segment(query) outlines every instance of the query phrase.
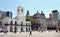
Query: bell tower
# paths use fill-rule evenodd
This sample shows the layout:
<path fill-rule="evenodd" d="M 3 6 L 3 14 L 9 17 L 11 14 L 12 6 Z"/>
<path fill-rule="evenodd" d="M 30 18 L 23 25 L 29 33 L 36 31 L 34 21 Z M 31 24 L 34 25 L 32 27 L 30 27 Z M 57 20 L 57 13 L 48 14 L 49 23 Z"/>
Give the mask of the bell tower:
<path fill-rule="evenodd" d="M 23 6 L 21 5 L 17 7 L 17 16 L 20 17 L 18 16 L 23 16 Z"/>

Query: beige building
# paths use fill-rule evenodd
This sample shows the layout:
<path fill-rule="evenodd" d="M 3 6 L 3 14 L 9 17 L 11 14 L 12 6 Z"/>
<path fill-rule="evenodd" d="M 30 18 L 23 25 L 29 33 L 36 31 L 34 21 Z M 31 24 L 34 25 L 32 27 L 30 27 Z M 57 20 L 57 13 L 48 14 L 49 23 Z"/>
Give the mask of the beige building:
<path fill-rule="evenodd" d="M 38 31 L 43 30 L 49 30 L 49 29 L 53 30 L 57 28 L 58 28 L 58 22 L 59 12 L 57 10 L 53 10 L 51 14 L 50 13 L 49 18 L 46 18 L 44 13 L 43 12 L 42 10 L 40 14 L 38 10 L 36 14 L 35 13 L 33 17 L 35 24 L 34 22 L 34 26 L 35 30 L 40 30 Z"/>
<path fill-rule="evenodd" d="M 45 15 L 42 10 L 40 15 L 39 11 L 38 10 L 36 14 L 34 14 L 33 18 L 35 23 L 35 27 L 36 25 L 35 29 L 40 31 L 41 30 L 47 30 L 46 24 L 46 20 Z"/>

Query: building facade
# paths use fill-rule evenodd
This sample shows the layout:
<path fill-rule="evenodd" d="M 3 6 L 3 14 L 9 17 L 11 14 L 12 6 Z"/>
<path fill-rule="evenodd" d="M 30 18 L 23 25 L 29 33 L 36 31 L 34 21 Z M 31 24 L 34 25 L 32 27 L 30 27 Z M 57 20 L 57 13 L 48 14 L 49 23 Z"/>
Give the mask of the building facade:
<path fill-rule="evenodd" d="M 40 14 L 38 10 L 37 13 L 33 15 L 34 23 L 34 30 L 39 30 L 37 31 L 44 30 L 50 30 L 48 29 L 53 30 L 54 30 L 58 28 L 58 22 L 59 12 L 57 10 L 53 10 L 51 14 L 50 13 L 49 18 L 46 18 L 44 13 L 43 12 L 42 10 Z"/>
<path fill-rule="evenodd" d="M 47 25 L 49 26 L 46 27 L 49 27 L 53 29 L 59 28 L 58 27 L 58 23 L 59 19 L 58 21 L 59 16 L 59 12 L 57 10 L 53 10 L 51 14 L 50 13 L 48 20 L 49 18 L 49 21 L 45 20 L 47 21 Z"/>
<path fill-rule="evenodd" d="M 4 29 L 3 28 L 4 31 L 13 32 L 27 32 L 25 31 L 29 32 L 31 29 L 31 22 L 26 21 L 26 16 L 24 16 L 23 11 L 24 13 L 24 9 L 23 6 L 18 6 L 17 9 L 17 16 L 16 17 L 12 19 L 12 14 L 9 12 L 5 13 L 7 14 L 7 17 L 2 20 L 2 22 Z"/>
<path fill-rule="evenodd" d="M 50 13 L 49 18 L 46 18 L 44 13 L 43 12 L 42 10 L 40 14 L 38 10 L 37 13 L 32 16 L 29 15 L 29 9 L 27 12 L 26 16 L 24 16 L 24 7 L 20 5 L 20 6 L 17 7 L 17 14 L 15 18 L 12 18 L 12 12 L 8 11 L 7 12 L 3 11 L 0 11 L 0 21 L 2 22 L 2 26 L 1 26 L 3 31 L 14 32 L 27 32 L 31 31 L 31 22 L 26 21 L 26 17 L 32 17 L 34 20 L 34 26 L 33 24 L 34 30 L 40 31 L 42 30 L 46 31 L 47 30 L 54 30 L 58 29 L 59 24 L 58 26 L 59 22 L 59 19 L 58 21 L 59 16 L 59 12 L 57 10 L 53 10 L 51 14 Z"/>
<path fill-rule="evenodd" d="M 6 15 L 7 17 L 12 18 L 12 12 L 8 11 L 7 10 Z"/>
<path fill-rule="evenodd" d="M 39 11 L 37 11 L 36 15 L 35 13 L 33 17 L 35 24 L 34 23 L 35 27 L 35 30 L 39 30 L 37 31 L 43 30 L 47 30 L 46 26 L 46 22 L 45 15 L 42 10 L 40 15 Z"/>

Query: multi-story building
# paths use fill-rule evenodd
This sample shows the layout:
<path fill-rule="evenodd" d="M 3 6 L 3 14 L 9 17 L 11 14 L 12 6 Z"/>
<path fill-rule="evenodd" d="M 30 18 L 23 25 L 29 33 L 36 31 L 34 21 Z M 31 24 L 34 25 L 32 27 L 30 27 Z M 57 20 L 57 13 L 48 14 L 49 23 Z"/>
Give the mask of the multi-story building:
<path fill-rule="evenodd" d="M 6 16 L 6 15 L 5 11 L 0 11 L 0 19 L 7 17 Z"/>
<path fill-rule="evenodd" d="M 45 15 L 42 10 L 40 15 L 39 11 L 36 12 L 38 13 L 34 14 L 33 18 L 35 23 L 35 30 L 40 30 L 38 31 L 43 30 L 47 30 L 46 27 L 46 22 Z"/>
<path fill-rule="evenodd" d="M 59 18 L 59 12 L 57 10 L 54 10 L 52 11 L 52 14 L 50 14 L 48 20 L 46 20 L 47 22 L 46 22 L 48 26 L 47 27 L 52 29 L 56 29 L 58 27 L 58 18 Z M 49 21 L 48 21 L 49 20 Z"/>
<path fill-rule="evenodd" d="M 49 18 L 46 18 L 44 13 L 43 12 L 42 10 L 40 14 L 38 10 L 37 13 L 32 16 L 29 16 L 29 11 L 27 11 L 27 15 L 25 17 L 24 14 L 24 10 L 23 6 L 18 6 L 17 9 L 17 16 L 14 18 L 12 18 L 12 12 L 8 11 L 7 12 L 3 11 L 0 11 L 0 20 L 2 23 L 2 27 L 3 31 L 14 32 L 19 32 L 30 31 L 31 29 L 31 22 L 26 21 L 26 17 L 32 17 L 34 20 L 34 26 L 33 24 L 34 30 L 38 30 L 38 31 L 42 30 L 53 29 L 58 29 L 58 27 L 59 19 L 58 21 L 59 13 L 57 10 L 53 10 L 51 14 L 50 13 Z"/>
<path fill-rule="evenodd" d="M 0 18 L 2 19 L 6 17 L 12 18 L 12 12 L 8 11 L 7 12 L 3 11 L 0 11 Z"/>
<path fill-rule="evenodd" d="M 58 22 L 59 12 L 57 10 L 53 10 L 51 14 L 50 13 L 49 18 L 46 18 L 44 13 L 43 12 L 42 10 L 40 14 L 38 10 L 36 14 L 34 14 L 33 18 L 35 23 L 34 24 L 34 29 L 36 30 L 40 30 L 38 31 L 42 30 L 53 29 L 57 29 L 58 27 Z"/>
<path fill-rule="evenodd" d="M 26 21 L 26 16 L 24 16 L 23 11 L 24 13 L 24 9 L 23 6 L 18 6 L 17 9 L 17 16 L 16 17 L 12 19 L 12 14 L 9 12 L 5 13 L 7 14 L 7 17 L 2 20 L 3 25 L 6 25 L 4 26 L 3 26 L 5 31 L 7 30 L 9 32 L 19 32 L 30 31 L 31 29 L 31 22 Z"/>
<path fill-rule="evenodd" d="M 12 12 L 8 11 L 7 10 L 6 15 L 7 17 L 12 18 Z"/>
<path fill-rule="evenodd" d="M 2 20 L 7 17 L 8 17 L 9 14 L 7 15 L 8 12 L 2 11 L 0 11 L 0 29 L 2 29 L 3 31 L 4 24 L 3 26 Z M 10 17 L 11 17 L 11 16 L 10 15 Z M 1 31 L 1 30 L 0 30 L 0 31 Z"/>

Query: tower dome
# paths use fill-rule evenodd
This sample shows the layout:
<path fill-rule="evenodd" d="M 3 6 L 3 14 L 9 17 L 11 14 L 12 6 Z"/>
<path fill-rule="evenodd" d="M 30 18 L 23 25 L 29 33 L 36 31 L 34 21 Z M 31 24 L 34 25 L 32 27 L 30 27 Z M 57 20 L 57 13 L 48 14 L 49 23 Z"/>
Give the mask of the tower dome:
<path fill-rule="evenodd" d="M 23 8 L 23 5 L 19 5 L 18 8 Z"/>

